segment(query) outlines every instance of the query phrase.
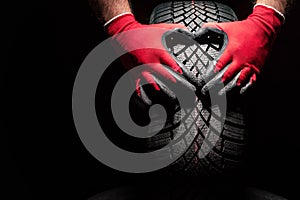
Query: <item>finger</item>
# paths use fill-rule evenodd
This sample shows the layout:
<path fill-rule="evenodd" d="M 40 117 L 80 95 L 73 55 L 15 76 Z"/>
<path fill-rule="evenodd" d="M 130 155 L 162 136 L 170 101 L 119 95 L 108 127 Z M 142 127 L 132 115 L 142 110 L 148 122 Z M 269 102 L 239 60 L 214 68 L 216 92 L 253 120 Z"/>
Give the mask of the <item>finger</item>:
<path fill-rule="evenodd" d="M 218 61 L 214 60 L 210 62 L 204 75 L 203 74 L 203 79 L 206 83 L 210 81 L 216 74 L 219 71 L 223 69 L 224 69 L 225 66 L 227 66 L 226 68 L 227 70 L 230 62 L 231 64 L 231 56 L 226 52 L 224 52 L 219 59 Z M 223 71 L 224 73 L 226 72 L 224 71 Z"/>
<path fill-rule="evenodd" d="M 245 86 L 241 88 L 240 93 L 240 94 L 244 94 L 249 88 L 251 88 L 256 80 L 256 74 L 253 74 L 250 79 L 250 80 Z"/>
<path fill-rule="evenodd" d="M 205 74 L 203 74 L 203 79 L 205 82 L 209 82 L 214 75 L 216 74 L 215 71 L 215 67 L 217 62 L 214 60 L 212 60 L 209 64 L 206 70 Z"/>
<path fill-rule="evenodd" d="M 241 72 L 239 72 L 234 78 L 221 89 L 218 93 L 218 94 L 222 96 L 223 95 L 229 92 L 234 88 L 237 86 L 237 82 L 241 74 Z"/>
<path fill-rule="evenodd" d="M 152 105 L 153 101 L 157 100 L 157 98 L 162 98 L 167 97 L 168 101 L 171 101 L 176 99 L 176 96 L 173 91 L 168 88 L 163 82 L 150 72 L 143 72 L 143 77 L 146 81 L 146 82 L 151 84 L 152 87 L 150 88 L 146 88 L 144 83 L 144 85 L 142 85 L 140 81 L 139 83 L 140 93 L 140 97 L 143 102 L 147 105 Z M 153 89 L 154 87 L 154 91 Z"/>
<path fill-rule="evenodd" d="M 139 78 L 136 83 L 137 93 L 140 98 L 145 104 L 149 106 L 152 105 L 152 102 L 146 93 L 143 87 L 140 83 L 141 78 L 140 80 Z"/>
<path fill-rule="evenodd" d="M 230 54 L 226 51 L 225 51 L 218 60 L 214 60 L 210 62 L 208 66 L 205 74 L 203 78 L 204 78 L 205 82 L 206 82 L 210 81 L 213 76 L 215 76 L 216 73 L 221 70 L 230 63 L 231 63 L 231 58 Z"/>
<path fill-rule="evenodd" d="M 143 71 L 142 73 L 142 77 L 144 78 L 146 82 L 147 83 L 153 86 L 153 87 L 156 91 L 160 91 L 160 88 L 159 87 L 152 76 L 151 77 L 151 73 L 147 71 Z M 145 84 L 141 83 L 142 86 Z"/>
<path fill-rule="evenodd" d="M 141 87 L 140 83 L 141 79 L 139 77 L 136 81 L 136 91 L 138 96 L 142 95 L 141 94 Z"/>
<path fill-rule="evenodd" d="M 242 68 L 241 64 L 240 64 L 237 62 L 233 61 L 229 66 L 227 70 L 225 72 L 222 78 L 222 82 L 226 82 L 230 81 L 233 77 L 234 76 L 239 73 L 240 69 Z"/>
<path fill-rule="evenodd" d="M 214 87 L 219 86 L 219 87 L 223 86 L 222 78 L 224 74 L 230 66 L 229 64 L 228 66 L 221 70 L 219 73 L 215 74 L 215 76 L 209 81 L 205 84 L 201 90 L 202 95 L 203 94 L 208 94 L 206 93 L 214 88 Z"/>
<path fill-rule="evenodd" d="M 232 57 L 230 53 L 228 52 L 230 51 L 225 50 L 224 52 L 219 55 L 216 59 L 216 62 L 214 70 L 215 72 L 219 71 L 229 64 L 230 63 L 232 63 Z"/>
<path fill-rule="evenodd" d="M 160 88 L 163 93 L 164 94 L 165 94 L 172 100 L 176 99 L 176 96 L 172 90 L 171 91 L 169 87 L 168 87 L 160 80 L 154 75 L 152 75 L 153 78 L 157 84 L 157 86 L 158 84 Z"/>
<path fill-rule="evenodd" d="M 176 83 L 176 79 L 170 74 L 166 67 L 165 67 L 161 64 L 149 64 L 148 67 L 149 65 L 149 70 L 147 71 L 152 71 L 153 73 L 158 74 L 163 77 L 165 77 L 163 78 L 171 81 L 171 82 Z M 152 75 L 151 77 L 151 81 L 153 81 Z M 149 76 L 147 74 L 147 76 L 149 79 L 150 80 Z"/>
<path fill-rule="evenodd" d="M 245 85 L 245 86 L 241 88 L 240 93 L 240 94 L 244 94 L 252 85 L 250 81 Z"/>
<path fill-rule="evenodd" d="M 171 69 L 167 67 L 166 66 L 166 70 L 176 79 L 176 84 L 172 83 L 170 83 L 161 79 L 155 78 L 158 76 L 154 76 L 154 78 L 160 87 L 163 92 L 163 94 L 167 96 L 168 101 L 176 99 L 177 95 L 179 95 L 179 97 L 184 97 L 184 99 L 181 103 L 181 105 L 187 108 L 192 108 L 195 102 L 195 98 L 193 98 L 193 95 L 195 95 L 196 87 L 190 83 L 181 75 L 175 72 Z"/>
<path fill-rule="evenodd" d="M 196 90 L 195 86 L 188 81 L 180 75 L 177 73 L 166 67 L 166 70 L 176 79 L 176 83 L 180 85 L 180 86 L 184 86 L 187 89 L 191 90 L 195 92 Z"/>
<path fill-rule="evenodd" d="M 238 87 L 239 86 L 246 82 L 248 79 L 249 81 L 250 76 L 253 74 L 253 70 L 249 67 L 244 67 L 246 68 L 242 69 L 240 76 L 237 82 Z"/>
<path fill-rule="evenodd" d="M 256 82 L 257 78 L 257 75 L 255 74 L 254 73 L 250 79 L 251 84 L 254 84 L 252 83 Z"/>
<path fill-rule="evenodd" d="M 181 74 L 183 73 L 182 70 L 175 60 L 175 59 L 172 58 L 171 55 L 165 52 L 166 53 L 164 53 L 160 56 L 160 60 L 161 64 L 167 65 L 168 66 L 175 71 Z"/>

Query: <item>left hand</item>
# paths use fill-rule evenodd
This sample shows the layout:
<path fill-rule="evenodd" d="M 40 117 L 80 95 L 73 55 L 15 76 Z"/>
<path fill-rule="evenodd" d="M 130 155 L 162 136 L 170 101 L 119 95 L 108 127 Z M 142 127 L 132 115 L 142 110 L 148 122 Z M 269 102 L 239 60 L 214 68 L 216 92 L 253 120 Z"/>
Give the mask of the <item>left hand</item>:
<path fill-rule="evenodd" d="M 246 19 L 242 21 L 219 23 L 207 23 L 202 26 L 202 28 L 207 29 L 206 32 L 210 31 L 219 33 L 222 32 L 227 40 L 227 45 L 223 47 L 223 51 L 213 64 L 209 67 L 205 79 L 206 77 L 207 84 L 203 87 L 202 92 L 205 93 L 219 82 L 223 82 L 225 86 L 220 93 L 223 94 L 229 91 L 236 86 L 241 87 L 241 93 L 243 93 L 256 79 L 257 74 L 259 74 L 265 62 L 271 51 L 275 39 L 283 22 L 284 18 L 279 13 L 272 9 L 263 5 L 255 6 L 252 14 Z M 212 78 L 215 72 L 220 72 Z"/>

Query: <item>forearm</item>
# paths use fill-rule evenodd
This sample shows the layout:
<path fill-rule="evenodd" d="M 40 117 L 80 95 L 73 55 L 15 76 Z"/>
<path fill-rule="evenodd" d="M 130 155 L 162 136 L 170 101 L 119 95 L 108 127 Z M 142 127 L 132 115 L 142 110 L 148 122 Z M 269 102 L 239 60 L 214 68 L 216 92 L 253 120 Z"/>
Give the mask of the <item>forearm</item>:
<path fill-rule="evenodd" d="M 127 12 L 131 12 L 131 9 L 128 0 L 89 0 L 89 2 L 93 10 L 99 19 L 104 23 L 108 21 L 114 17 L 120 14 Z"/>
<path fill-rule="evenodd" d="M 293 0 L 256 0 L 256 4 L 257 3 L 265 4 L 271 6 L 283 14 L 285 14 L 288 2 Z"/>

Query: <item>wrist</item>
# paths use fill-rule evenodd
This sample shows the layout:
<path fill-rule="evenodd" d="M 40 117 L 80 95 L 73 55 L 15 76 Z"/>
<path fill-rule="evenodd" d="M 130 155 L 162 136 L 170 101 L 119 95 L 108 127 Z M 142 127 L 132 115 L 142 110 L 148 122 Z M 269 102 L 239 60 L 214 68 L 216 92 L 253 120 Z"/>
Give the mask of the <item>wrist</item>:
<path fill-rule="evenodd" d="M 269 6 L 261 4 L 256 4 L 253 9 L 253 12 L 248 18 L 255 22 L 259 27 L 259 28 L 265 32 L 267 32 L 269 37 L 276 36 L 279 31 L 281 27 L 284 22 L 284 18 L 276 9 L 272 8 Z"/>
<path fill-rule="evenodd" d="M 107 33 L 111 36 L 122 32 L 127 30 L 130 25 L 138 23 L 135 19 L 134 15 L 130 12 L 125 12 L 116 16 L 109 20 L 104 24 L 104 28 Z"/>
<path fill-rule="evenodd" d="M 274 10 L 272 11 L 276 12 L 276 15 L 280 15 L 279 16 L 283 22 L 284 24 L 285 20 L 285 17 L 283 12 L 275 7 L 267 4 L 261 3 L 257 3 L 255 4 L 253 9 L 254 9 L 258 6 L 261 6 L 266 8 L 269 9 Z"/>
<path fill-rule="evenodd" d="M 125 15 L 134 15 L 130 12 L 125 12 L 120 14 L 115 16 L 106 22 L 105 21 L 104 27 L 108 26 L 110 23 Z"/>
<path fill-rule="evenodd" d="M 287 2 L 291 0 L 256 0 L 256 4 L 261 4 L 269 6 L 275 9 L 280 12 L 280 13 L 285 14 L 285 10 L 287 6 Z"/>

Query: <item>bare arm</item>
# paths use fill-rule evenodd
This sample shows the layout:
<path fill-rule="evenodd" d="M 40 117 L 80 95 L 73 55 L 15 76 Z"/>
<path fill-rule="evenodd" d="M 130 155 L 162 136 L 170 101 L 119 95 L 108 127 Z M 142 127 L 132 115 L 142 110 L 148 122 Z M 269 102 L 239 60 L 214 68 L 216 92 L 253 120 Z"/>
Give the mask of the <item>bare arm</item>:
<path fill-rule="evenodd" d="M 101 22 L 106 22 L 116 16 L 122 13 L 127 12 L 131 12 L 131 9 L 128 0 L 88 0 L 93 10 Z M 286 8 L 295 0 L 255 0 L 256 3 L 260 3 L 272 6 L 273 7 L 283 14 L 287 13 L 286 12 Z"/>
<path fill-rule="evenodd" d="M 286 12 L 286 9 L 288 5 L 289 4 L 294 0 L 257 0 L 256 3 L 259 3 L 268 5 L 273 7 L 277 10 L 283 14 L 287 13 Z"/>
<path fill-rule="evenodd" d="M 131 12 L 131 9 L 128 0 L 89 0 L 89 2 L 93 10 L 97 16 L 100 20 L 100 21 L 104 23 L 108 21 L 114 17 L 120 14 L 127 12 Z"/>

